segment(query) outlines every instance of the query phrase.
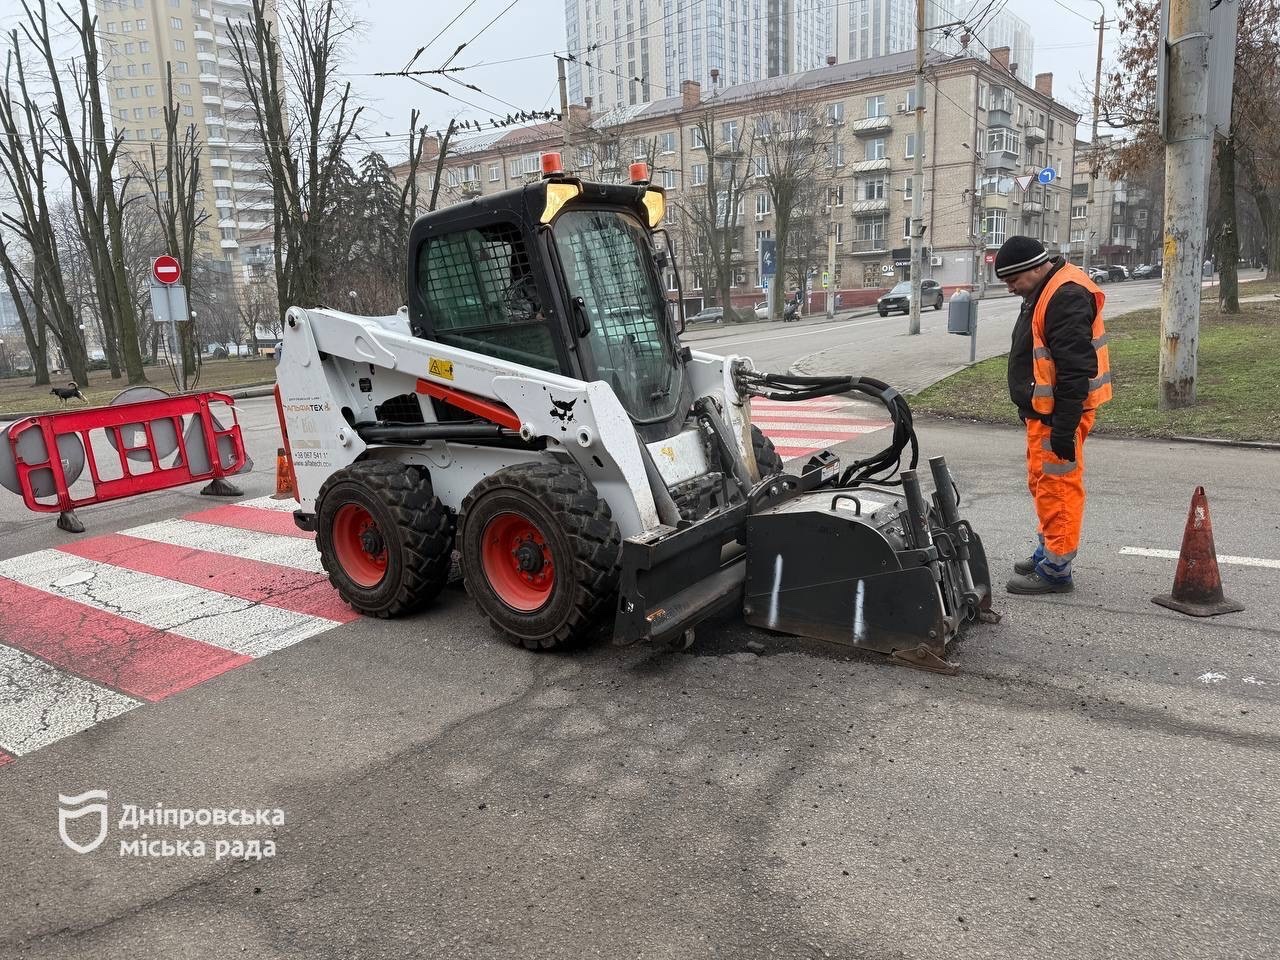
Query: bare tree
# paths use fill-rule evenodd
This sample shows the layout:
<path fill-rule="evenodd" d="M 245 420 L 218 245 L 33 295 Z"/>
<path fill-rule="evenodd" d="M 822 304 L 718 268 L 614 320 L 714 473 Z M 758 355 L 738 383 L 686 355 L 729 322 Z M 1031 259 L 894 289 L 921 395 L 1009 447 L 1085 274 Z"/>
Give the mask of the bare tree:
<path fill-rule="evenodd" d="M 58 233 L 45 188 L 49 178 L 45 163 L 51 149 L 47 132 L 48 110 L 33 93 L 27 75 L 19 34 L 16 30 L 9 34 L 10 43 L 3 86 L 0 90 L 0 166 L 13 200 L 0 215 L 0 224 L 13 230 L 31 255 L 28 269 L 22 268 L 14 248 L 0 240 L 0 264 L 20 317 L 39 383 L 47 383 L 47 343 L 45 331 L 51 334 L 77 382 L 87 382 L 87 361 L 82 331 L 66 295 Z"/>
<path fill-rule="evenodd" d="M 699 165 L 702 180 L 683 190 L 680 200 L 686 248 L 696 264 L 700 259 L 714 281 L 717 303 L 727 311 L 731 310 L 731 293 L 736 271 L 744 267 L 742 205 L 751 179 L 756 143 L 754 129 L 747 131 L 745 115 L 731 116 L 712 103 L 705 109 L 692 129 L 695 149 L 704 149 L 706 160 Z"/>
<path fill-rule="evenodd" d="M 806 240 L 815 230 L 812 221 L 816 207 L 816 181 L 822 153 L 814 136 L 820 121 L 812 105 L 792 96 L 783 103 L 776 116 L 764 116 L 757 119 L 758 165 L 764 166 L 761 181 L 769 196 L 774 215 L 777 274 L 775 288 L 780 294 L 785 288 L 785 278 L 808 253 Z M 777 319 L 781 297 L 771 297 L 771 319 Z M 802 263 L 802 270 L 808 272 L 808 261 Z"/>
<path fill-rule="evenodd" d="M 77 13 L 58 7 L 79 42 L 78 57 L 69 64 L 56 48 L 46 0 L 22 0 L 25 18 L 21 28 L 27 43 L 37 51 L 52 82 L 50 89 L 54 109 L 49 113 L 56 126 L 51 153 L 70 181 L 82 234 L 98 286 L 97 301 L 107 335 L 106 350 L 115 375 L 115 349 L 117 345 L 130 383 L 145 382 L 136 329 L 136 317 L 126 270 L 121 199 L 126 184 L 118 180 L 116 168 L 121 134 L 108 134 L 107 109 L 103 100 L 102 67 L 97 43 L 96 20 L 88 0 L 79 0 Z M 69 79 L 74 100 L 72 104 L 65 88 Z"/>
<path fill-rule="evenodd" d="M 242 76 L 255 125 L 265 153 L 266 170 L 272 186 L 275 234 L 274 257 L 276 288 L 282 306 L 317 304 L 325 267 L 321 255 L 324 237 L 344 227 L 331 202 L 345 163 L 343 156 L 362 109 L 352 104 L 350 83 L 338 84 L 335 74 L 355 26 L 335 0 L 282 0 L 277 4 L 254 0 L 248 21 L 227 24 L 234 54 Z M 277 14 L 282 27 L 279 37 L 272 22 Z"/>

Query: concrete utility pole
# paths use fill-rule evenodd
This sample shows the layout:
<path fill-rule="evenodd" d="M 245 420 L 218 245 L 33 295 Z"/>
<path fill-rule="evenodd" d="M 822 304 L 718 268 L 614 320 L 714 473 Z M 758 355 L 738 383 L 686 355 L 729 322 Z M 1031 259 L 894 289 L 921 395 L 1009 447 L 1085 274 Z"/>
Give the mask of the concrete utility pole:
<path fill-rule="evenodd" d="M 915 96 L 915 140 L 913 178 L 911 235 L 911 303 L 909 327 L 909 334 L 916 335 L 920 333 L 921 284 L 923 268 L 922 260 L 923 216 L 923 178 L 925 25 L 925 0 L 916 0 L 916 73 Z"/>
<path fill-rule="evenodd" d="M 1211 151 L 1211 140 L 1206 118 L 1209 102 L 1208 58 L 1210 43 L 1210 4 L 1201 0 L 1168 0 L 1168 38 L 1160 38 L 1168 46 L 1166 164 L 1163 269 L 1159 371 L 1161 411 L 1194 405 L 1201 289 L 1201 265 L 1204 253 L 1206 210 L 1205 188 Z"/>
<path fill-rule="evenodd" d="M 572 138 L 571 134 L 565 63 L 564 59 L 556 56 L 563 138 L 564 163 L 567 168 L 577 166 L 571 162 L 569 155 Z"/>
<path fill-rule="evenodd" d="M 1090 207 L 1090 213 L 1095 200 L 1095 187 L 1099 172 L 1098 130 L 1100 106 L 1100 92 L 1104 47 L 1104 34 L 1106 23 L 1106 9 L 1101 0 L 1096 0 L 1100 9 L 1100 17 L 1097 23 L 1098 37 L 1097 55 L 1092 110 L 1092 129 L 1090 145 L 1091 157 L 1091 165 L 1088 197 L 1087 202 Z M 1091 259 L 1087 242 L 1082 257 L 1083 265 L 1087 271 Z"/>
<path fill-rule="evenodd" d="M 829 218 L 827 227 L 828 241 L 826 276 L 826 316 L 834 319 L 836 234 L 834 192 L 839 169 L 837 148 L 838 127 L 833 123 L 831 152 L 832 164 L 832 180 L 828 190 L 827 207 Z"/>

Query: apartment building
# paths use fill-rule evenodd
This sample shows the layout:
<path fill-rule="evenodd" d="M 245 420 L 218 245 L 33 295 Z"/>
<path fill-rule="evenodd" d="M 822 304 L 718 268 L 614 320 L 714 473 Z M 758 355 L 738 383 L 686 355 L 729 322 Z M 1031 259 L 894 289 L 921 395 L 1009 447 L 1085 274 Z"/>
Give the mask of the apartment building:
<path fill-rule="evenodd" d="M 567 47 L 577 58 L 568 64 L 567 87 L 571 103 L 591 103 L 596 110 L 608 111 L 620 106 L 641 104 L 676 95 L 680 79 L 709 77 L 714 69 L 725 86 L 818 67 L 830 51 L 827 10 L 823 0 L 710 0 L 704 3 L 673 3 L 656 0 L 565 0 Z"/>
<path fill-rule="evenodd" d="M 909 225 L 914 189 L 923 190 L 927 274 L 950 288 L 994 281 L 994 253 L 1007 236 L 1020 233 L 1040 237 L 1054 253 L 1067 250 L 1077 114 L 1052 98 L 1052 75 L 1043 74 L 1029 87 L 1008 72 L 1005 49 L 996 49 L 993 63 L 974 57 L 929 56 L 924 143 L 915 143 L 914 53 L 905 53 L 711 90 L 685 80 L 680 95 L 591 115 L 588 127 L 582 107 L 573 108 L 572 148 L 564 166 L 586 179 L 624 180 L 630 161 L 648 160 L 653 181 L 667 190 L 669 231 L 679 239 L 682 207 L 704 187 L 711 164 L 751 163 L 746 190 L 734 218 L 738 228 L 734 302 L 748 303 L 762 296 L 757 260 L 760 241 L 774 236 L 776 215 L 763 179 L 767 161 L 754 139 L 779 135 L 778 116 L 802 108 L 809 120 L 784 132 L 818 154 L 818 179 L 823 193 L 821 261 L 825 265 L 826 230 L 835 235 L 837 287 L 850 305 L 910 274 Z M 442 203 L 452 203 L 516 186 L 538 176 L 538 156 L 544 150 L 560 150 L 564 131 L 558 122 L 516 131 L 497 131 L 455 141 L 445 161 Z M 711 294 L 686 241 L 676 249 L 685 293 L 694 303 Z M 924 183 L 914 183 L 914 153 L 924 150 Z M 1045 185 L 1034 181 L 1045 167 L 1060 175 Z M 715 143 L 702 142 L 707 119 L 711 118 Z M 432 163 L 422 164 L 429 189 Z"/>
<path fill-rule="evenodd" d="M 1088 266 L 1120 265 L 1130 269 L 1139 265 L 1161 263 L 1162 200 L 1148 186 L 1125 179 L 1113 179 L 1102 166 L 1090 189 L 1092 168 L 1090 145 L 1081 141 L 1078 145 L 1072 193 L 1069 257 L 1073 262 Z M 1112 137 L 1099 137 L 1098 152 L 1104 156 L 1111 147 Z"/>
<path fill-rule="evenodd" d="M 840 61 L 866 60 L 914 49 L 916 44 L 916 5 L 914 0 L 844 0 L 828 8 L 829 28 L 833 42 L 833 51 Z M 963 42 L 960 29 L 941 29 L 973 15 L 974 5 L 966 0 L 930 0 L 926 6 L 927 47 L 942 54 L 959 55 L 967 50 L 985 57 L 987 49 L 1010 48 L 1009 62 L 1020 76 L 1033 76 L 1034 35 L 1028 23 L 1004 8 L 981 23 L 977 36 L 980 41 Z"/>
<path fill-rule="evenodd" d="M 241 237 L 257 234 L 272 224 L 272 195 L 265 168 L 264 156 L 226 22 L 246 21 L 252 10 L 250 0 L 98 0 L 98 31 L 106 69 L 105 88 L 113 122 L 123 137 L 121 157 L 125 166 L 132 160 L 148 167 L 153 143 L 163 151 L 167 64 L 172 64 L 175 99 L 180 103 L 180 124 L 195 123 L 203 143 L 200 202 L 208 216 L 199 232 L 198 243 L 218 271 L 239 282 L 244 276 Z"/>

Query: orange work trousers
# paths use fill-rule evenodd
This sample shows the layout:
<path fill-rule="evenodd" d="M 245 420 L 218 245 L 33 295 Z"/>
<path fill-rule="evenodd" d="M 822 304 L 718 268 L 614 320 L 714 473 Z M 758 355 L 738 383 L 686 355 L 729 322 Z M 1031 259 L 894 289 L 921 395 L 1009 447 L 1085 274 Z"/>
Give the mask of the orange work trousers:
<path fill-rule="evenodd" d="M 1052 579 L 1070 577 L 1071 563 L 1078 550 L 1086 499 L 1084 481 L 1084 445 L 1094 423 L 1095 414 L 1092 410 L 1083 412 L 1075 437 L 1075 462 L 1065 461 L 1052 452 L 1050 445 L 1051 427 L 1037 419 L 1026 420 L 1028 487 L 1033 499 L 1038 522 L 1037 531 L 1042 548 L 1036 552 L 1039 571 Z"/>

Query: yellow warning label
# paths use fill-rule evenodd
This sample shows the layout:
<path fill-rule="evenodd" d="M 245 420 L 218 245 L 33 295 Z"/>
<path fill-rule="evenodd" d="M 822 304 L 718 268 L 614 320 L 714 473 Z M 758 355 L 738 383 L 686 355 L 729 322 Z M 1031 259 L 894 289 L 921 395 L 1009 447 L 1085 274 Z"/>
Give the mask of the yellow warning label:
<path fill-rule="evenodd" d="M 1164 245 L 1164 260 L 1171 264 L 1175 259 L 1177 255 L 1177 240 L 1174 235 L 1170 234 L 1165 236 Z"/>
<path fill-rule="evenodd" d="M 431 357 L 429 357 L 429 375 L 452 381 L 454 377 L 453 365 L 452 361 Z"/>

